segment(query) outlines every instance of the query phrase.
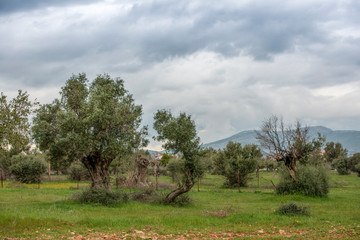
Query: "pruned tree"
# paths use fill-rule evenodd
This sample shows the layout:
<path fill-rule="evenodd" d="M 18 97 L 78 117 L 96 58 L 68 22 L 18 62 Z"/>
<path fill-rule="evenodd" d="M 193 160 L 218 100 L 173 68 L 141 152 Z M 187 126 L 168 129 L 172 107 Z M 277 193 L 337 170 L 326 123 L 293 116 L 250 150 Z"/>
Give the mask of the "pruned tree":
<path fill-rule="evenodd" d="M 137 154 L 135 158 L 134 159 L 135 167 L 133 172 L 132 172 L 127 184 L 132 187 L 136 187 L 134 186 L 141 187 L 145 187 L 149 186 L 149 183 L 147 181 L 147 169 L 151 162 L 150 158 L 145 156 L 146 155 Z"/>
<path fill-rule="evenodd" d="M 191 118 L 191 116 L 181 112 L 178 117 L 174 117 L 170 111 L 166 110 L 158 110 L 154 117 L 155 121 L 153 125 L 159 136 L 154 137 L 155 140 L 163 142 L 163 147 L 167 150 L 172 152 L 175 154 L 180 154 L 184 161 L 182 169 L 183 175 L 183 179 L 178 188 L 169 193 L 166 197 L 166 201 L 172 202 L 179 196 L 191 190 L 191 189 L 196 182 L 197 178 L 203 174 L 203 170 L 199 162 L 200 139 L 197 135 L 195 123 Z"/>
<path fill-rule="evenodd" d="M 161 160 L 163 159 L 161 159 L 154 158 L 150 160 L 150 165 L 153 169 L 153 173 L 155 177 L 155 189 L 158 190 L 158 178 L 160 175 L 160 170 Z"/>
<path fill-rule="evenodd" d="M 322 145 L 325 140 L 322 136 L 318 135 L 318 139 L 309 140 L 309 127 L 302 127 L 298 120 L 294 128 L 290 126 L 285 127 L 283 119 L 276 116 L 272 116 L 264 121 L 261 127 L 261 131 L 257 131 L 257 138 L 263 148 L 268 150 L 270 155 L 277 161 L 283 161 L 291 176 L 294 180 L 296 179 L 297 161 L 307 165 L 310 154 L 320 151 Z"/>
<path fill-rule="evenodd" d="M 68 80 L 60 92 L 61 96 L 61 100 L 56 100 L 51 104 L 42 105 L 39 109 L 34 119 L 33 134 L 35 140 L 41 150 L 48 150 L 52 159 L 56 161 L 64 161 L 71 162 L 79 160 L 83 163 L 88 170 L 92 181 L 91 189 L 97 189 L 104 188 L 110 190 L 110 186 L 109 167 L 111 163 L 118 155 L 127 154 L 137 148 L 147 144 L 145 137 L 147 133 L 146 127 L 140 128 L 142 111 L 142 107 L 135 104 L 132 95 L 125 89 L 123 80 L 117 78 L 113 79 L 108 74 L 98 75 L 90 85 L 84 73 L 78 75 L 74 75 Z"/>

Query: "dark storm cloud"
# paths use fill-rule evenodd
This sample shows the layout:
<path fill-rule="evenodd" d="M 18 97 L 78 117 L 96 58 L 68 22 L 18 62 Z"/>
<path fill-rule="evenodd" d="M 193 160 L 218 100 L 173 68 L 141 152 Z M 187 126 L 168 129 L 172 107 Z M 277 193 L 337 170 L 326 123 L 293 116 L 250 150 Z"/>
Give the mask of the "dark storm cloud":
<path fill-rule="evenodd" d="M 216 8 L 217 4 L 213 2 L 206 2 L 206 6 L 202 5 L 192 7 L 183 3 L 175 4 L 170 4 L 166 1 L 158 2 L 134 6 L 127 16 L 130 25 L 144 24 L 144 33 L 140 33 L 142 46 L 141 53 L 147 57 L 152 57 L 156 60 L 174 56 L 180 56 L 204 49 L 217 52 L 225 56 L 236 56 L 242 52 L 249 54 L 259 60 L 266 60 L 271 59 L 272 55 L 292 50 L 295 45 L 300 45 L 307 42 L 326 42 L 326 33 L 316 27 L 318 22 L 323 20 L 319 17 L 324 15 L 324 9 L 312 9 L 313 5 L 300 8 L 292 8 L 279 3 L 275 8 L 273 2 L 256 5 L 249 4 L 236 7 L 226 6 Z"/>
<path fill-rule="evenodd" d="M 100 0 L 0 0 L 0 15 L 3 14 L 8 14 L 16 12 L 23 12 L 49 7 L 57 7 L 73 5 L 84 5 L 99 1 Z"/>
<path fill-rule="evenodd" d="M 225 57 L 234 57 L 240 54 L 252 56 L 254 60 L 272 60 L 276 55 L 294 51 L 295 47 L 307 51 L 308 45 L 327 45 L 336 44 L 337 39 L 332 39 L 328 30 L 318 26 L 339 16 L 334 13 L 336 4 L 323 2 L 306 4 L 297 6 L 281 1 L 256 1 L 238 5 L 229 3 L 220 5 L 217 1 L 196 2 L 190 1 L 145 1 L 133 5 L 124 13 L 120 10 L 106 21 L 97 22 L 96 15 L 93 19 L 81 20 L 76 15 L 63 20 L 65 27 L 56 32 L 51 32 L 51 26 L 30 26 L 43 33 L 41 39 L 33 38 L 28 41 L 35 47 L 21 51 L 18 56 L 34 55 L 46 62 L 53 62 L 85 56 L 91 51 L 100 53 L 117 51 L 127 58 L 138 59 L 135 65 L 120 64 L 124 71 L 135 71 L 169 58 L 186 56 L 201 51 L 210 51 L 215 52 Z M 20 9 L 24 10 L 44 7 L 50 4 L 59 8 L 67 7 L 71 4 L 89 4 L 89 1 L 2 1 L 6 9 Z M 349 21 L 353 23 L 347 16 L 341 15 L 344 21 Z M 343 54 L 337 57 L 344 58 L 351 57 Z M 347 12 L 352 6 L 345 6 Z M 356 14 L 351 14 L 352 18 L 356 18 Z M 349 41 L 350 47 L 355 45 Z M 120 63 L 127 60 L 119 59 Z M 117 8 L 118 3 L 112 5 Z M 325 51 L 321 49 L 315 51 Z"/>
<path fill-rule="evenodd" d="M 40 99 L 50 102 L 72 73 L 85 72 L 90 80 L 97 74 L 106 72 L 113 76 L 123 77 L 129 90 L 143 107 L 145 124 L 152 125 L 152 117 L 156 109 L 164 107 L 177 111 L 186 111 L 194 116 L 205 142 L 229 136 L 241 130 L 257 128 L 262 120 L 272 114 L 285 115 L 286 119 L 309 118 L 311 123 L 324 124 L 337 122 L 340 111 L 344 118 L 342 128 L 349 128 L 345 123 L 354 124 L 360 113 L 358 109 L 360 69 L 360 1 L 337 0 L 297 1 L 270 0 L 176 1 L 162 0 L 150 1 L 72 1 L 68 0 L 42 1 L 0 0 L 0 90 L 16 92 L 17 88 L 30 89 Z"/>

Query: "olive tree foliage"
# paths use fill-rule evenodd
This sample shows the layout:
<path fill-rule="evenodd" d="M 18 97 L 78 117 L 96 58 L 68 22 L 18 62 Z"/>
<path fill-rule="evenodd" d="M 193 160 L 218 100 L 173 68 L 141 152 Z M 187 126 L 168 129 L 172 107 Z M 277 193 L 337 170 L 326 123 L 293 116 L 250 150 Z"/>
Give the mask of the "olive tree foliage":
<path fill-rule="evenodd" d="M 343 155 L 340 155 L 339 157 L 333 160 L 333 164 L 332 164 L 336 169 L 339 175 L 346 175 L 350 174 L 349 158 Z"/>
<path fill-rule="evenodd" d="M 216 165 L 220 169 L 216 170 L 226 177 L 226 181 L 224 185 L 230 187 L 237 187 L 239 188 L 247 185 L 248 175 L 255 170 L 259 161 L 261 160 L 262 156 L 261 150 L 255 145 L 245 145 L 244 147 L 239 143 L 235 143 L 231 141 L 226 145 L 224 150 L 217 155 Z"/>
<path fill-rule="evenodd" d="M 9 172 L 9 168 L 11 164 L 11 156 L 18 154 L 23 151 L 25 152 L 29 149 L 30 145 L 30 128 L 29 117 L 32 112 L 35 105 L 37 105 L 37 102 L 33 102 L 29 100 L 29 93 L 19 90 L 17 96 L 9 101 L 5 95 L 1 92 L 0 101 L 0 161 L 1 181 L 4 177 L 4 172 L 7 173 Z"/>
<path fill-rule="evenodd" d="M 183 178 L 179 185 L 179 187 L 171 192 L 166 197 L 166 201 L 172 202 L 179 196 L 189 191 L 193 186 L 198 178 L 204 173 L 199 160 L 200 139 L 197 134 L 195 123 L 191 118 L 191 116 L 181 112 L 178 117 L 173 116 L 171 112 L 167 110 L 159 110 L 155 113 L 153 126 L 159 135 L 153 138 L 156 140 L 163 142 L 163 148 L 176 154 L 180 154 L 184 161 L 181 167 Z"/>
<path fill-rule="evenodd" d="M 272 116 L 264 121 L 260 131 L 257 132 L 257 139 L 259 140 L 262 147 L 267 150 L 270 156 L 278 161 L 283 161 L 286 168 L 293 179 L 296 180 L 297 162 L 305 165 L 307 164 L 311 164 L 310 160 L 311 160 L 310 156 L 319 152 L 325 140 L 320 134 L 317 139 L 309 139 L 309 127 L 302 127 L 300 122 L 297 120 L 295 127 L 287 126 L 286 128 L 282 119 L 276 116 Z"/>
<path fill-rule="evenodd" d="M 46 170 L 46 163 L 44 157 L 44 155 L 27 155 L 20 154 L 12 156 L 12 162 L 13 162 L 10 168 L 10 170 L 12 174 L 15 178 L 18 181 L 22 183 L 41 183 L 41 176 Z"/>
<path fill-rule="evenodd" d="M 55 99 L 52 104 L 47 104 L 40 106 L 34 119 L 33 132 L 33 136 L 42 151 L 49 150 L 49 154 L 51 159 L 56 162 L 63 161 L 70 163 L 77 160 L 81 161 L 88 170 L 92 181 L 91 189 L 97 189 L 101 188 L 110 189 L 110 185 L 109 168 L 112 161 L 119 155 L 127 154 L 135 149 L 146 145 L 148 141 L 144 138 L 148 132 L 146 127 L 140 128 L 142 111 L 142 107 L 135 104 L 132 95 L 125 89 L 123 80 L 117 78 L 113 79 L 107 74 L 99 75 L 89 84 L 85 74 L 74 75 L 68 79 L 65 85 L 61 90 L 61 100 Z"/>
<path fill-rule="evenodd" d="M 202 164 L 204 169 L 207 173 L 214 174 L 216 173 L 216 169 L 215 162 L 218 156 L 216 155 L 218 155 L 216 150 L 210 147 L 211 148 L 205 148 L 201 149 L 200 154 L 200 160 Z"/>
<path fill-rule="evenodd" d="M 357 173 L 358 177 L 360 177 L 360 153 L 356 153 L 354 154 L 352 155 L 354 156 L 349 157 L 348 163 L 349 165 L 350 170 Z"/>
<path fill-rule="evenodd" d="M 343 148 L 342 144 L 338 142 L 337 143 L 333 142 L 327 142 L 325 147 L 324 149 L 325 151 L 325 155 L 324 155 L 327 162 L 331 164 L 336 159 L 343 156 L 346 157 L 348 152 L 347 149 Z"/>

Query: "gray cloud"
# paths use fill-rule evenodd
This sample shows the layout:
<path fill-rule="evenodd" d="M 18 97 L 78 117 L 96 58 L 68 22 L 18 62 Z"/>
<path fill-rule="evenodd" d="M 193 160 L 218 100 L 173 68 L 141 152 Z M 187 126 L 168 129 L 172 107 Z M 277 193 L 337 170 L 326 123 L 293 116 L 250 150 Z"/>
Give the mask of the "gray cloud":
<path fill-rule="evenodd" d="M 283 115 L 289 119 L 299 118 L 312 123 L 321 123 L 344 128 L 357 128 L 354 119 L 360 118 L 357 106 L 342 107 L 348 101 L 354 102 L 359 98 L 360 60 L 360 12 L 359 1 L 230 1 L 99 1 L 2 1 L 0 5 L 0 85 L 1 91 L 14 91 L 19 88 L 26 89 L 41 97 L 42 101 L 50 102 L 65 81 L 73 73 L 86 72 L 90 79 L 103 72 L 124 78 L 129 89 L 144 107 L 144 122 L 151 125 L 153 112 L 162 107 L 170 108 L 176 111 L 187 111 L 195 117 L 204 141 L 215 140 L 240 130 L 257 128 L 264 118 L 274 113 Z M 345 117 L 341 122 L 336 115 L 340 110 Z"/>
<path fill-rule="evenodd" d="M 64 6 L 90 4 L 98 1 L 100 0 L 53 0 L 49 1 L 37 0 L 25 0 L 27 1 L 19 0 L 1 0 L 0 3 L 0 14 L 11 14 L 15 12 L 22 12 L 41 9 L 41 8 L 52 7 L 62 7 Z"/>

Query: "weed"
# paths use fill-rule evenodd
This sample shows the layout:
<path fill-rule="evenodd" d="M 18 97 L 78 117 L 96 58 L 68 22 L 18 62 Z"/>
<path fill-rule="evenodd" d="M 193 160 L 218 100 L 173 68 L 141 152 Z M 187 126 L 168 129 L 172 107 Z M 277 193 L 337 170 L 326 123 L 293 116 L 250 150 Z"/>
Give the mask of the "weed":
<path fill-rule="evenodd" d="M 294 203 L 290 203 L 288 204 L 284 204 L 279 207 L 275 212 L 281 215 L 292 216 L 298 215 L 299 216 L 310 216 L 309 207 L 305 207 L 299 206 Z"/>

